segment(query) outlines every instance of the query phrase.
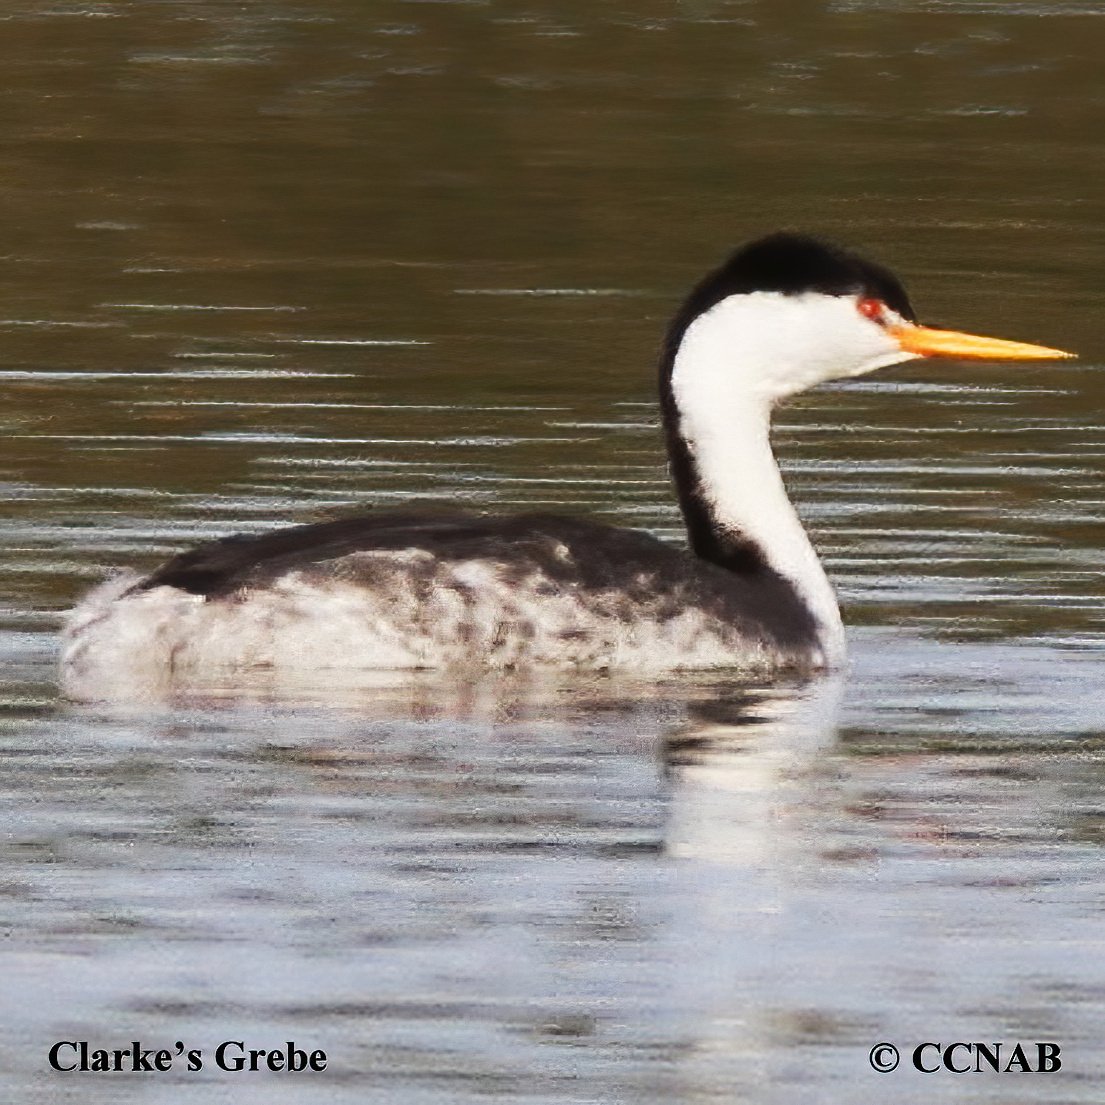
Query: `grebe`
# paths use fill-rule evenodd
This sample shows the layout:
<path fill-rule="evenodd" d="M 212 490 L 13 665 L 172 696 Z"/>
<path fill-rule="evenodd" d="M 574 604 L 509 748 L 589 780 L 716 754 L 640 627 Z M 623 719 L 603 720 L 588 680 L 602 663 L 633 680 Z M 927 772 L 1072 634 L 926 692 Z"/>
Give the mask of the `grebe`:
<path fill-rule="evenodd" d="M 157 697 L 258 672 L 302 682 L 332 670 L 551 665 L 652 671 L 722 666 L 750 672 L 809 671 L 839 665 L 844 653 L 844 629 L 831 585 L 786 493 L 768 438 L 774 405 L 825 380 L 857 376 L 920 356 L 1022 360 L 1069 357 L 1059 350 L 920 326 L 900 281 L 889 270 L 815 239 L 782 232 L 746 245 L 696 286 L 671 323 L 660 357 L 660 400 L 672 476 L 689 537 L 689 552 L 643 533 L 579 519 L 542 514 L 497 517 L 463 513 L 386 512 L 217 541 L 176 556 L 144 578 L 125 574 L 95 588 L 69 616 L 62 642 L 63 687 L 71 697 L 86 700 Z"/>

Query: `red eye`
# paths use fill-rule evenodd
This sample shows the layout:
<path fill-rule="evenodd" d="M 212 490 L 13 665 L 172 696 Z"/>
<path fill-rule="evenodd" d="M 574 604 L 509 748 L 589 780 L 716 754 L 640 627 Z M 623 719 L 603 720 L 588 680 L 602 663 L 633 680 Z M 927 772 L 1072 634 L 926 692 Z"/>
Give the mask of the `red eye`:
<path fill-rule="evenodd" d="M 885 306 L 880 300 L 872 298 L 863 298 L 858 301 L 857 308 L 860 314 L 872 321 L 881 324 L 884 316 Z"/>

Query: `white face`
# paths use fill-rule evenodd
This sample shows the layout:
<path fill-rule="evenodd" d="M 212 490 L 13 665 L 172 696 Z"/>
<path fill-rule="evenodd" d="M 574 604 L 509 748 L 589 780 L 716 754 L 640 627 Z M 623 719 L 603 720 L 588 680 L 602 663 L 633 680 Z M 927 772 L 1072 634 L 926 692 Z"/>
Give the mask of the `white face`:
<path fill-rule="evenodd" d="M 904 350 L 887 327 L 900 326 L 906 321 L 885 305 L 855 296 L 831 296 L 813 292 L 790 296 L 775 292 L 756 292 L 730 296 L 696 319 L 686 330 L 676 357 L 672 383 L 677 393 L 697 393 L 704 402 L 712 391 L 715 401 L 735 391 L 773 403 L 829 380 L 857 376 L 919 356 Z"/>

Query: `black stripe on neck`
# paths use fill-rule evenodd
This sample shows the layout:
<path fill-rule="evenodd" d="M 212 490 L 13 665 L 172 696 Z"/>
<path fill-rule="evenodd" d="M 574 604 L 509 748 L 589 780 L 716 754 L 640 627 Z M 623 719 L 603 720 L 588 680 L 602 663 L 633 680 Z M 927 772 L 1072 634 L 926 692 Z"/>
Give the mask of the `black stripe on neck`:
<path fill-rule="evenodd" d="M 692 551 L 700 558 L 737 573 L 756 573 L 766 568 L 766 559 L 760 545 L 737 530 L 721 525 L 705 495 L 700 470 L 679 425 L 679 417 L 670 383 L 670 368 L 667 375 L 669 385 L 661 387 L 661 405 L 670 470 Z"/>

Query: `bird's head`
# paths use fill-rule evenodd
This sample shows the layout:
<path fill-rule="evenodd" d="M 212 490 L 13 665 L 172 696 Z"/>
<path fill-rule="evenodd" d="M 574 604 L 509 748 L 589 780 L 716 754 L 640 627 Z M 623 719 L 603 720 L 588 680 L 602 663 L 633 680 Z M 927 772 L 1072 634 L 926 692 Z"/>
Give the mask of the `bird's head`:
<path fill-rule="evenodd" d="M 1072 355 L 1053 348 L 927 327 L 919 324 L 902 284 L 890 270 L 850 253 L 804 236 L 781 232 L 745 245 L 694 289 L 669 327 L 664 368 L 679 405 L 724 402 L 728 393 L 772 404 L 828 380 L 858 376 L 913 358 L 936 357 L 984 360 L 1040 360 L 1064 358 Z"/>

